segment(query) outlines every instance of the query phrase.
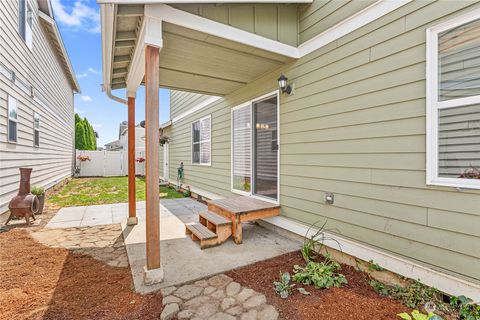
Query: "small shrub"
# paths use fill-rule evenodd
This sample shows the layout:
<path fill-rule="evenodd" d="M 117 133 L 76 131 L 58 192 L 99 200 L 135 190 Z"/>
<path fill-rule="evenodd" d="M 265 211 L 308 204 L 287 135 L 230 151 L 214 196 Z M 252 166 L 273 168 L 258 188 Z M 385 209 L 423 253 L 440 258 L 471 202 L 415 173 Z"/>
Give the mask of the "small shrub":
<path fill-rule="evenodd" d="M 328 221 L 327 219 L 317 231 L 313 235 L 309 236 L 310 230 L 317 228 L 318 221 L 312 224 L 307 231 L 304 237 L 304 243 L 301 250 L 302 255 L 306 263 L 313 261 L 320 257 L 323 247 L 328 253 L 327 248 L 323 243 L 327 240 L 335 241 L 340 248 L 340 244 L 337 240 L 327 236 L 325 233 L 326 230 L 325 227 Z"/>
<path fill-rule="evenodd" d="M 370 263 L 369 266 L 369 270 L 372 271 L 383 271 L 386 270 L 382 267 L 377 263 L 376 263 L 372 260 L 370 260 L 369 263 Z"/>
<path fill-rule="evenodd" d="M 429 314 L 424 314 L 418 311 L 419 310 L 413 310 L 410 316 L 406 311 L 405 313 L 401 313 L 396 316 L 398 316 L 402 319 L 407 320 L 443 320 L 440 316 L 436 315 L 432 312 L 428 313 Z"/>
<path fill-rule="evenodd" d="M 473 304 L 471 299 L 468 298 L 464 296 L 461 296 L 457 297 L 451 297 L 450 300 L 450 305 L 457 310 L 460 316 L 460 319 L 471 320 L 480 320 L 480 305 Z"/>
<path fill-rule="evenodd" d="M 45 193 L 45 189 L 43 187 L 39 186 L 32 186 L 30 191 L 33 195 L 40 196 L 44 194 Z"/>
<path fill-rule="evenodd" d="M 293 280 L 300 283 L 307 285 L 314 285 L 314 287 L 320 289 L 334 287 L 340 287 L 345 284 L 348 283 L 344 275 L 340 274 L 336 272 L 341 267 L 338 263 L 330 259 L 329 255 L 326 255 L 325 262 L 317 262 L 311 261 L 307 263 L 305 267 L 297 265 L 294 266 L 294 273 Z"/>
<path fill-rule="evenodd" d="M 285 272 L 284 274 L 280 273 L 280 280 L 278 281 L 274 281 L 274 287 L 275 291 L 279 294 L 281 298 L 286 299 L 292 292 L 292 290 L 295 285 L 290 283 L 291 278 L 289 273 Z"/>

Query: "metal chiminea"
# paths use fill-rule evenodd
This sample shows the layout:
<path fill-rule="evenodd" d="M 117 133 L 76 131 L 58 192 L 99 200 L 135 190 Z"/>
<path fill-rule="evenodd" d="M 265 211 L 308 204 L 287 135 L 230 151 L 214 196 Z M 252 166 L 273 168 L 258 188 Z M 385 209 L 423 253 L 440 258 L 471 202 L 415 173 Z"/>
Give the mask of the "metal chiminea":
<path fill-rule="evenodd" d="M 18 218 L 24 217 L 26 221 L 27 225 L 30 225 L 30 216 L 35 220 L 35 214 L 39 209 L 39 202 L 38 198 L 34 195 L 30 193 L 30 179 L 32 168 L 20 168 L 20 182 L 18 194 L 14 197 L 12 199 L 9 204 L 10 215 L 4 225 L 8 224 L 12 217 L 14 216 Z"/>

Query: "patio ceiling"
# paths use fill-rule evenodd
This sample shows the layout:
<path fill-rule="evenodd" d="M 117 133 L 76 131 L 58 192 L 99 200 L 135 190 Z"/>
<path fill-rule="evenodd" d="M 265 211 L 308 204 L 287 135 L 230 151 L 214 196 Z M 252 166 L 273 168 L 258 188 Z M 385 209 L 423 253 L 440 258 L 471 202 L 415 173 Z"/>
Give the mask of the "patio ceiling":
<path fill-rule="evenodd" d="M 272 52 L 221 37 L 178 25 L 174 23 L 163 21 L 160 28 L 161 32 L 162 47 L 160 53 L 159 83 L 161 87 L 213 95 L 226 95 L 236 90 L 269 72 L 278 68 L 285 63 L 293 59 L 289 56 Z M 135 71 L 134 60 L 137 43 L 141 35 L 145 18 L 143 5 L 120 5 L 116 8 L 115 19 L 115 28 L 112 38 L 113 45 L 110 82 L 113 89 L 127 88 L 129 73 Z"/>

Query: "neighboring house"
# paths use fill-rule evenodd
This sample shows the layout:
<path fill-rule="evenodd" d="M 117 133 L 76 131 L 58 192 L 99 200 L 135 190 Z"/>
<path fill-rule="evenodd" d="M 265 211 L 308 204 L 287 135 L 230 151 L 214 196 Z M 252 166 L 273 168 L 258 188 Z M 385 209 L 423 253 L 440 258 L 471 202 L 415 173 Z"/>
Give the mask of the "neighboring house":
<path fill-rule="evenodd" d="M 0 213 L 7 210 L 10 199 L 17 193 L 20 167 L 33 167 L 32 184 L 49 187 L 72 175 L 74 160 L 74 94 L 80 90 L 54 18 L 50 1 L 21 0 L 19 1 L 0 1 L 0 87 Z"/>
<path fill-rule="evenodd" d="M 123 121 L 119 127 L 119 136 L 118 140 L 115 140 L 109 143 L 105 144 L 105 148 L 107 151 L 122 150 L 128 150 L 128 121 Z M 145 150 L 145 129 L 139 125 L 135 125 L 135 147 L 136 151 L 141 151 Z"/>
<path fill-rule="evenodd" d="M 156 4 L 132 7 L 117 4 L 112 21 L 123 28 L 113 36 L 104 30 L 104 42 L 115 46 L 104 57 L 107 90 L 127 87 L 131 92 L 142 79 L 141 44 L 160 47 L 159 85 L 171 89 L 171 121 L 161 127 L 170 140 L 160 151 L 161 174 L 175 184 L 180 163 L 184 164 L 184 182 L 195 193 L 210 198 L 246 195 L 281 204 L 281 216 L 266 220 L 277 227 L 303 236 L 311 223 L 328 221 L 327 227 L 342 246 L 344 252 L 368 261 L 372 259 L 391 270 L 449 292 L 480 298 L 480 174 L 476 168 L 480 167 L 480 1 L 315 1 L 308 4 L 222 4 Z M 294 94 L 281 93 L 277 80 L 282 73 L 287 76 Z M 160 40 L 154 43 L 156 21 L 164 22 Z M 138 43 L 129 50 L 119 44 L 127 36 Z M 147 40 L 135 19 L 143 23 Z M 142 1 L 130 1 L 142 5 Z"/>

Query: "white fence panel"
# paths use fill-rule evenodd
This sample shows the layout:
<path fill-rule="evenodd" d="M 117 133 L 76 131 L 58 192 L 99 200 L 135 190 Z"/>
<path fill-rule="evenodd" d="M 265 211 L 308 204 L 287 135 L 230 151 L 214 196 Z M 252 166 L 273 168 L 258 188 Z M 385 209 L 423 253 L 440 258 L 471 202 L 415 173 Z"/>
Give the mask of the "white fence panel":
<path fill-rule="evenodd" d="M 105 151 L 107 150 L 100 151 L 80 150 L 76 150 L 76 165 L 80 170 L 79 177 L 91 177 L 114 176 L 124 176 L 128 175 L 128 155 L 126 151 Z M 145 175 L 145 162 L 141 163 L 135 162 L 136 175 Z M 144 151 L 136 151 L 136 155 L 135 159 L 146 156 Z M 81 161 L 77 158 L 81 155 L 88 156 L 90 160 L 85 161 Z"/>

